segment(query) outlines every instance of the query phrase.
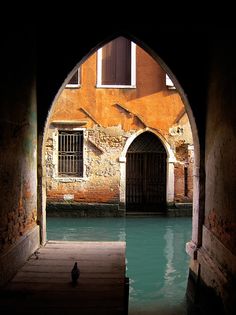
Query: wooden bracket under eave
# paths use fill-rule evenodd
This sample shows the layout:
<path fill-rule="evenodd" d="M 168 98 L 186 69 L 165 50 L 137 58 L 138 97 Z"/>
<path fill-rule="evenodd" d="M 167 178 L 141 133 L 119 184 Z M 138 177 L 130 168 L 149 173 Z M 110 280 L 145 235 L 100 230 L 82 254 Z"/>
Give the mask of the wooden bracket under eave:
<path fill-rule="evenodd" d="M 105 153 L 106 151 L 100 147 L 93 141 L 90 139 L 87 140 L 97 149 L 102 153 Z"/>

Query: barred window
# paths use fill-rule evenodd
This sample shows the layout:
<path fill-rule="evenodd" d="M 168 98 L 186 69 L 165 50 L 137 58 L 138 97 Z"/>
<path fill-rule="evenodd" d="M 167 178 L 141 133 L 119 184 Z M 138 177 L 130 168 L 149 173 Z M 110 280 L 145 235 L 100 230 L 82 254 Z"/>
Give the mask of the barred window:
<path fill-rule="evenodd" d="M 59 131 L 58 144 L 58 176 L 66 176 L 83 177 L 83 131 Z"/>

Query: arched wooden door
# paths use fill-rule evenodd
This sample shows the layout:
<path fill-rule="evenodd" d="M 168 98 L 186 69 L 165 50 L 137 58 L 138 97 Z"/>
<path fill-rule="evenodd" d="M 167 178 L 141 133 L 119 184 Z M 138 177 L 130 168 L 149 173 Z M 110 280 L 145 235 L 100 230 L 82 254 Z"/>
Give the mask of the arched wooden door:
<path fill-rule="evenodd" d="M 143 133 L 134 140 L 127 151 L 126 162 L 126 211 L 163 211 L 166 207 L 166 161 L 167 155 L 163 145 L 157 136 L 150 132 Z"/>

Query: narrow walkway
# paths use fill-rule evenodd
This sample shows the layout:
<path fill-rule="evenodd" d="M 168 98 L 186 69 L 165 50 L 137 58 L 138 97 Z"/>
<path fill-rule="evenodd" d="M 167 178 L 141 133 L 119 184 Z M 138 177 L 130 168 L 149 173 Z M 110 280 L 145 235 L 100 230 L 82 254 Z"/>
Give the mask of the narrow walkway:
<path fill-rule="evenodd" d="M 0 309 L 2 315 L 8 314 L 59 315 L 71 315 L 69 314 L 92 315 L 118 315 L 125 314 L 125 242 L 77 242 L 49 241 L 45 246 L 39 249 L 38 254 L 32 256 L 21 269 L 1 294 L 0 301 Z M 71 270 L 77 260 L 81 273 L 77 286 L 73 286 L 71 282 Z"/>

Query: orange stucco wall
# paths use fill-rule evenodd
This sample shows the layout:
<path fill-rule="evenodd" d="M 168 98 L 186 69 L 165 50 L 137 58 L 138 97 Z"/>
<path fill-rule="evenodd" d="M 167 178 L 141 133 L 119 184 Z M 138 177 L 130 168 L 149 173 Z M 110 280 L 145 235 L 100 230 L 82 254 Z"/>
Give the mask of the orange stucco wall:
<path fill-rule="evenodd" d="M 165 73 L 152 57 L 148 55 L 145 51 L 137 46 L 137 60 L 136 89 L 128 89 L 96 88 L 96 83 L 97 53 L 93 54 L 82 66 L 81 71 L 81 87 L 77 89 L 65 89 L 56 103 L 55 110 L 51 118 L 52 120 L 69 119 L 89 119 L 80 108 L 82 108 L 91 113 L 98 123 L 104 127 L 113 126 L 120 124 L 125 131 L 132 129 L 139 129 L 140 127 L 134 119 L 120 112 L 114 104 L 119 104 L 123 105 L 134 114 L 138 114 L 142 119 L 146 126 L 159 129 L 162 133 L 168 133 L 170 127 L 184 107 L 179 95 L 176 90 L 168 90 L 165 84 Z M 94 123 L 90 119 L 85 127 L 90 128 Z"/>
<path fill-rule="evenodd" d="M 50 118 L 51 124 L 48 133 L 46 165 L 48 166 L 47 191 L 48 201 L 63 201 L 66 194 L 70 194 L 73 201 L 90 203 L 91 202 L 119 203 L 120 197 L 120 182 L 121 178 L 119 158 L 126 142 L 130 136 L 141 130 L 150 130 L 162 136 L 175 154 L 176 148 L 180 145 L 192 144 L 192 139 L 190 125 L 182 102 L 177 90 L 171 90 L 166 86 L 165 73 L 155 60 L 137 45 L 136 50 L 136 88 L 97 88 L 97 52 L 90 56 L 81 66 L 81 86 L 77 88 L 65 88 L 54 105 Z M 87 132 L 85 142 L 85 179 L 64 181 L 57 178 L 53 172 L 53 150 L 56 150 L 53 138 L 54 128 L 72 128 L 69 124 L 65 126 L 65 121 L 75 121 L 74 127 L 84 128 Z M 175 194 L 177 201 L 192 201 L 191 187 L 189 197 L 183 195 L 183 168 L 188 162 L 188 155 L 183 157 L 176 165 Z M 182 132 L 176 132 L 178 125 L 182 128 Z M 64 125 L 60 125 L 60 121 L 64 121 Z"/>

